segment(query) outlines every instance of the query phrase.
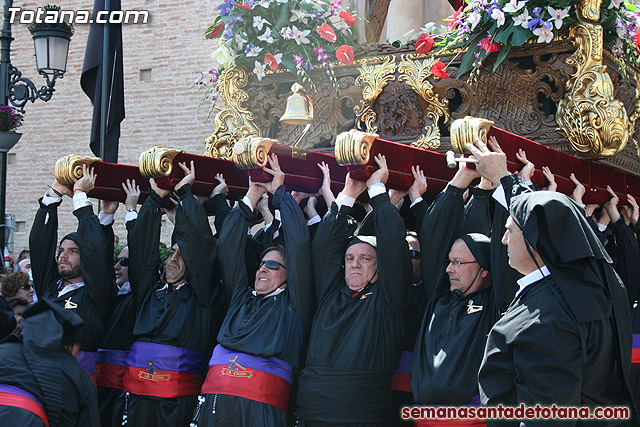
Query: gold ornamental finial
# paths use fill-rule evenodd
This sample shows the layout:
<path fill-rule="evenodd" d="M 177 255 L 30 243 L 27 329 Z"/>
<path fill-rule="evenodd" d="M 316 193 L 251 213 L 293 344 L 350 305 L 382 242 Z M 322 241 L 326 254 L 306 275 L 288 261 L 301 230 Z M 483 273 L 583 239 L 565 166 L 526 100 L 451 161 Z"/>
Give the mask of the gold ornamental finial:
<path fill-rule="evenodd" d="M 238 168 L 242 170 L 262 168 L 267 165 L 268 159 L 268 155 L 272 145 L 278 144 L 278 141 L 273 139 L 250 136 L 240 139 L 234 146 L 232 152 L 232 157 L 233 161 Z"/>
<path fill-rule="evenodd" d="M 370 156 L 370 152 L 373 141 L 379 136 L 376 134 L 363 132 L 354 129 L 340 134 L 336 137 L 335 151 L 335 157 L 338 164 L 342 166 L 355 165 L 363 165 L 369 162 Z"/>
<path fill-rule="evenodd" d="M 154 147 L 141 153 L 139 157 L 139 168 L 142 175 L 147 178 L 157 178 L 171 175 L 173 167 L 173 161 L 176 155 L 183 152 L 183 150 L 177 150 L 161 147 Z"/>
<path fill-rule="evenodd" d="M 101 159 L 97 157 L 91 157 L 72 154 L 64 157 L 58 160 L 55 165 L 55 179 L 60 183 L 66 185 L 72 185 L 83 176 L 82 167 L 85 163 L 88 166 L 95 162 L 101 161 Z"/>
<path fill-rule="evenodd" d="M 460 154 L 471 154 L 466 145 L 465 144 L 470 143 L 475 145 L 475 138 L 479 137 L 486 145 L 487 141 L 487 134 L 494 122 L 490 120 L 468 116 L 467 116 L 462 119 L 458 119 L 453 122 L 451 126 L 450 137 L 451 135 L 451 145 L 454 152 Z"/>

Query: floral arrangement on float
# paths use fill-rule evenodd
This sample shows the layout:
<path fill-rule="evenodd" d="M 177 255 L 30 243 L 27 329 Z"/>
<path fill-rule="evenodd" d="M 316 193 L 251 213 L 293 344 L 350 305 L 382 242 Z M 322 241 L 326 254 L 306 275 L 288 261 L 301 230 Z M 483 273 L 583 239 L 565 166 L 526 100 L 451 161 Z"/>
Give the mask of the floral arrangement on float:
<path fill-rule="evenodd" d="M 211 103 L 207 119 L 214 110 L 219 95 L 218 86 L 223 72 L 235 66 L 242 66 L 254 74 L 259 81 L 270 73 L 287 70 L 293 73 L 302 81 L 315 88 L 309 73 L 318 68 L 326 70 L 333 85 L 337 88 L 337 83 L 333 70 L 335 61 L 348 65 L 354 64 L 353 36 L 351 28 L 356 21 L 356 14 L 348 8 L 344 8 L 340 0 L 224 0 L 216 9 L 218 13 L 213 24 L 205 31 L 205 38 L 218 40 L 218 46 L 211 56 L 219 66 L 202 73 L 200 77 L 192 87 L 205 90 L 199 106 Z"/>
<path fill-rule="evenodd" d="M 531 39 L 540 43 L 550 43 L 559 31 L 576 22 L 576 6 L 580 1 L 572 0 L 470 0 L 467 5 L 462 7 L 455 12 L 443 34 L 433 35 L 423 31 L 416 41 L 416 51 L 421 54 L 466 49 L 459 67 L 458 77 L 470 71 L 469 82 L 475 81 L 485 59 L 495 53 L 494 72 L 514 46 L 520 46 Z M 600 11 L 600 23 L 604 31 L 604 41 L 611 46 L 611 50 L 620 63 L 622 71 L 629 64 L 640 65 L 640 16 L 638 7 L 625 0 L 602 0 Z"/>

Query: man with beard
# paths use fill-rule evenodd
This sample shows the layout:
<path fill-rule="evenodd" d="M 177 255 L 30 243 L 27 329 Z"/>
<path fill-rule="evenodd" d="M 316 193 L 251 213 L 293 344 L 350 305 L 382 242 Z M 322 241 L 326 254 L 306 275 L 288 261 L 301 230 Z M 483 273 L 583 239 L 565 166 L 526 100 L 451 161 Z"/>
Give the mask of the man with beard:
<path fill-rule="evenodd" d="M 505 154 L 494 144 L 492 153 L 482 141 L 477 141 L 478 147 L 466 144 L 478 161 L 476 168 L 480 174 L 495 184 L 501 184 L 495 192 L 503 194 L 509 213 L 502 242 L 508 248 L 509 264 L 525 276 L 518 281 L 519 289 L 505 314 L 490 331 L 478 378 L 483 405 L 550 405 L 582 407 L 628 406 L 634 412 L 628 381 L 631 355 L 631 331 L 627 295 L 623 284 L 613 268 L 611 259 L 586 220 L 583 208 L 563 194 L 545 191 L 533 192 L 516 176 L 508 172 Z M 520 420 L 511 422 L 487 420 L 487 425 L 524 425 Z M 601 425 L 617 425 L 621 420 L 601 420 Z M 550 425 L 559 425 L 556 418 L 543 422 Z M 537 426 L 544 420 L 535 420 Z"/>
<path fill-rule="evenodd" d="M 190 167 L 179 163 L 186 176 L 173 188 L 180 200 L 176 208 L 172 244 L 165 266 L 164 277 L 158 278 L 159 250 L 162 206 L 173 206 L 169 200 L 170 191 L 158 187 L 154 181 L 150 180 L 150 194 L 141 208 L 135 225 L 128 235 L 129 257 L 129 278 L 137 314 L 133 332 L 135 339 L 126 360 L 127 365 L 123 381 L 123 393 L 117 402 L 113 417 L 135 426 L 187 426 L 192 418 L 207 368 L 208 357 L 216 343 L 216 337 L 224 314 L 224 302 L 217 259 L 217 247 L 204 208 L 191 192 L 191 185 L 196 179 L 195 165 L 191 162 Z"/>
<path fill-rule="evenodd" d="M 73 185 L 73 191 L 68 187 L 56 181 L 40 201 L 40 206 L 36 214 L 29 239 L 33 279 L 36 292 L 39 298 L 50 299 L 65 309 L 77 313 L 85 322 L 80 339 L 80 349 L 78 360 L 91 376 L 95 376 L 95 363 L 96 353 L 104 338 L 104 325 L 107 319 L 113 295 L 113 281 L 112 256 L 110 252 L 112 245 L 105 236 L 98 218 L 93 212 L 91 203 L 87 198 L 87 193 L 93 189 L 96 175 L 83 164 L 83 176 Z M 73 198 L 74 214 L 78 219 L 78 231 L 66 235 L 61 241 L 56 251 L 58 221 L 57 210 L 64 194 Z"/>

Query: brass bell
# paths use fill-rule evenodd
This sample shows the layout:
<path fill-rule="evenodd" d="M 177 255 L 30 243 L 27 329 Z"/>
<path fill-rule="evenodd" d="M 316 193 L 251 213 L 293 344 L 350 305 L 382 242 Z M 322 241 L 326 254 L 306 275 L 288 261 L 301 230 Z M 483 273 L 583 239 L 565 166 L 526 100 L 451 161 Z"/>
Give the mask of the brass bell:
<path fill-rule="evenodd" d="M 280 119 L 281 123 L 294 125 L 307 125 L 313 123 L 313 105 L 310 98 L 307 93 L 301 85 L 297 83 L 294 83 L 291 89 L 293 93 L 287 100 L 287 103 L 285 112 Z"/>

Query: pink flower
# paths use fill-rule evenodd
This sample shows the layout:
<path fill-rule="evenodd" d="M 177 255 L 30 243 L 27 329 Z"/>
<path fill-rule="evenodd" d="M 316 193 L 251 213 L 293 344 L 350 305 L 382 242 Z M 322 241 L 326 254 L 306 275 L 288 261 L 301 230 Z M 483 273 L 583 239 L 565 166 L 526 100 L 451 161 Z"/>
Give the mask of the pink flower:
<path fill-rule="evenodd" d="M 481 46 L 487 53 L 496 52 L 500 50 L 500 44 L 495 42 L 491 42 L 489 38 L 487 37 L 486 37 L 482 39 L 481 38 L 480 43 Z"/>
<path fill-rule="evenodd" d="M 420 54 L 425 54 L 429 53 L 432 49 L 434 44 L 434 40 L 428 33 L 423 33 L 417 39 L 415 44 L 416 52 Z"/>
<path fill-rule="evenodd" d="M 265 56 L 265 65 L 268 65 L 273 72 L 278 71 L 279 67 L 278 65 L 280 61 L 278 59 L 278 55 L 281 59 L 282 55 L 283 54 L 274 55 L 270 53 L 266 53 Z"/>
<path fill-rule="evenodd" d="M 347 45 L 341 45 L 336 52 L 336 58 L 342 63 L 346 65 L 352 65 L 354 62 L 355 56 L 353 48 Z"/>
<path fill-rule="evenodd" d="M 324 23 L 323 24 L 319 26 L 316 30 L 316 31 L 321 37 L 330 42 L 334 42 L 338 39 L 335 32 L 328 23 Z"/>

